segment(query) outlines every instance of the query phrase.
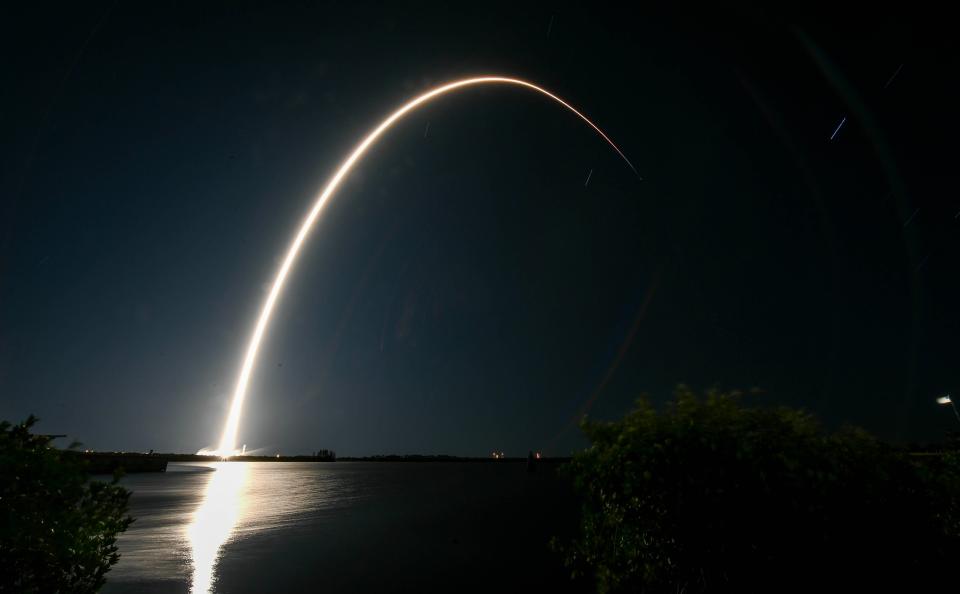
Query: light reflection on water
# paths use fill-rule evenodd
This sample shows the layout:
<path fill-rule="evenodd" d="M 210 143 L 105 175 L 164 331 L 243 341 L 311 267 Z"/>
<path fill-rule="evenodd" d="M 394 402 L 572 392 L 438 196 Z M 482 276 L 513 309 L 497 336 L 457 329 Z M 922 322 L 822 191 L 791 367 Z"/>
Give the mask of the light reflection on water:
<path fill-rule="evenodd" d="M 567 571 L 545 544 L 557 531 L 560 520 L 576 518 L 575 500 L 563 498 L 563 485 L 543 470 L 528 475 L 524 464 L 340 462 L 277 462 L 171 463 L 166 473 L 130 474 L 122 482 L 133 491 L 130 512 L 137 520 L 118 540 L 120 561 L 109 573 L 102 594 L 203 594 L 261 594 L 265 592 L 311 594 L 321 589 L 329 594 L 364 592 L 430 592 L 520 590 L 562 592 L 570 590 Z"/>
<path fill-rule="evenodd" d="M 358 485 L 342 465 L 335 468 L 316 464 L 282 463 L 217 462 L 197 464 L 170 464 L 167 473 L 131 475 L 124 478 L 123 483 L 134 492 L 130 512 L 137 520 L 118 540 L 122 561 L 110 571 L 104 592 L 186 592 L 204 594 L 222 590 L 218 584 L 221 564 L 228 558 L 230 549 L 248 538 L 260 538 L 281 530 L 297 532 L 306 528 L 333 507 L 349 505 L 359 497 Z"/>
<path fill-rule="evenodd" d="M 205 489 L 203 501 L 196 511 L 186 531 L 191 550 L 191 558 L 193 569 L 190 591 L 195 594 L 207 594 L 211 592 L 214 580 L 214 571 L 222 546 L 228 541 L 244 510 L 245 504 L 244 490 L 248 473 L 247 463 L 238 462 L 222 462 L 213 464 L 215 469 Z"/>

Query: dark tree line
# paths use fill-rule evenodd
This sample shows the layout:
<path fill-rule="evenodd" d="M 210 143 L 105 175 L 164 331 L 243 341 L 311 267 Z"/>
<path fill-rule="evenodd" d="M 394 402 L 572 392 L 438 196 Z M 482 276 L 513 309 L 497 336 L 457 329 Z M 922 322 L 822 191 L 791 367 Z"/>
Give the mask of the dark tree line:
<path fill-rule="evenodd" d="M 566 469 L 583 501 L 580 534 L 570 542 L 553 542 L 576 575 L 591 576 L 600 592 L 748 592 L 827 591 L 906 588 L 953 583 L 960 545 L 960 456 L 954 451 L 920 457 L 886 444 L 855 428 L 826 433 L 810 414 L 785 408 L 771 409 L 745 406 L 743 394 L 712 391 L 701 397 L 683 386 L 661 411 L 644 399 L 620 422 L 583 424 L 592 447 L 575 456 Z"/>

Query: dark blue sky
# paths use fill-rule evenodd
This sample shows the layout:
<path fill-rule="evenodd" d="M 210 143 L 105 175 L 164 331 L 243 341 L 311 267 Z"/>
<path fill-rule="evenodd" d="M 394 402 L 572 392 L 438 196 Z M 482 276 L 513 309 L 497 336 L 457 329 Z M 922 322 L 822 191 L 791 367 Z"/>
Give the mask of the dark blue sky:
<path fill-rule="evenodd" d="M 509 87 L 471 90 L 434 104 L 397 126 L 351 176 L 316 228 L 293 273 L 261 351 L 239 436 L 248 447 L 293 452 L 484 454 L 495 448 L 519 455 L 534 447 L 560 454 L 583 444 L 569 422 L 590 400 L 593 418 L 620 417 L 643 391 L 662 401 L 677 383 L 766 389 L 759 401 L 806 407 L 832 426 L 849 421 L 891 439 L 937 439 L 957 421 L 932 398 L 957 386 L 959 196 L 954 179 L 958 59 L 953 36 L 905 16 L 885 22 L 842 24 L 831 20 L 750 13 L 690 16 L 654 10 L 638 14 L 582 6 L 384 9 L 340 4 L 131 6 L 103 3 L 6 13 L 5 83 L 0 94 L 0 418 L 42 417 L 41 430 L 72 435 L 94 448 L 188 451 L 215 444 L 254 318 L 291 235 L 327 177 L 362 134 L 399 103 L 434 84 L 465 75 L 495 73 L 523 76 L 563 95 L 606 130 L 638 167 L 642 182 L 583 123 L 542 98 Z"/>

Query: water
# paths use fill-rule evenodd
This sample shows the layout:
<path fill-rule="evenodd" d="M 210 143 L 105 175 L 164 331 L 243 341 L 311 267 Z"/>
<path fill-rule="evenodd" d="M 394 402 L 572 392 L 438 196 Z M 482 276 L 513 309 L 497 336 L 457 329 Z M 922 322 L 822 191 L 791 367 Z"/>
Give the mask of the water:
<path fill-rule="evenodd" d="M 566 484 L 545 464 L 536 474 L 527 474 L 524 463 L 386 463 L 382 462 L 262 463 L 171 464 L 167 473 L 130 475 L 122 482 L 133 491 L 130 512 L 137 520 L 119 540 L 121 560 L 107 576 L 106 594 L 164 592 L 228 593 L 265 592 L 427 592 L 515 590 L 586 591 L 588 584 L 571 582 L 558 557 L 546 548 L 552 535 L 569 535 L 576 523 L 576 504 Z"/>

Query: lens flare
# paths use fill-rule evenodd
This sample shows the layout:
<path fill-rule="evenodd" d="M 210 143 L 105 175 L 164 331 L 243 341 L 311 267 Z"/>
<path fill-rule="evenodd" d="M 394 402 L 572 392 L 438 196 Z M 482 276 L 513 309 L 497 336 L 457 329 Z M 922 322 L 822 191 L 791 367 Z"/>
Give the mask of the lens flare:
<path fill-rule="evenodd" d="M 432 89 L 412 99 L 387 117 L 356 146 L 326 185 L 303 221 L 288 250 L 261 311 L 247 348 L 229 412 L 218 448 L 210 452 L 225 457 L 237 454 L 236 444 L 238 429 L 246 393 L 262 339 L 269 324 L 272 312 L 290 271 L 305 240 L 326 203 L 355 164 L 384 132 L 405 115 L 432 100 L 457 90 L 475 86 L 493 84 L 513 85 L 535 91 L 553 100 L 575 114 L 601 136 L 617 153 L 636 174 L 636 169 L 625 155 L 602 130 L 578 110 L 564 100 L 545 89 L 520 79 L 496 76 L 485 76 L 454 81 Z"/>

